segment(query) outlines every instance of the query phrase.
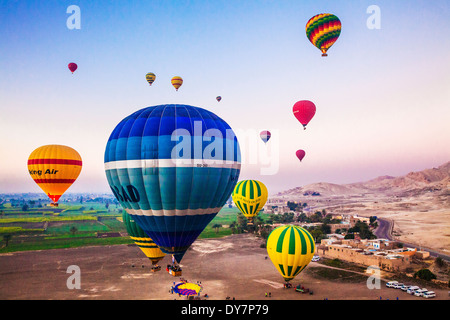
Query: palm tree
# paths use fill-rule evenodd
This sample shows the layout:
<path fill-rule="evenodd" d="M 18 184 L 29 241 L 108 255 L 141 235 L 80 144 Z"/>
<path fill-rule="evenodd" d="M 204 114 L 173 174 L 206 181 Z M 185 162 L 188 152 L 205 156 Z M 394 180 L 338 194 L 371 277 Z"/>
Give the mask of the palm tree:
<path fill-rule="evenodd" d="M 221 229 L 222 225 L 220 224 L 215 224 L 211 227 L 215 229 L 216 229 L 216 235 L 218 232 L 220 227 Z"/>
<path fill-rule="evenodd" d="M 71 235 L 75 235 L 75 233 L 79 230 L 74 226 L 73 225 L 70 229 L 70 232 L 73 234 Z"/>
<path fill-rule="evenodd" d="M 12 236 L 11 234 L 7 234 L 3 236 L 3 240 L 5 241 L 5 247 L 8 247 L 9 241 L 11 240 Z"/>

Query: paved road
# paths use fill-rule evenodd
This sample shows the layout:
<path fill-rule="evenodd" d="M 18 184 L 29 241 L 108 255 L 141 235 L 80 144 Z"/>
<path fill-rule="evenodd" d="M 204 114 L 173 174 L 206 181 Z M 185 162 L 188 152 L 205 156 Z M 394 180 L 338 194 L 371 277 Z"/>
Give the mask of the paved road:
<path fill-rule="evenodd" d="M 392 235 L 393 223 L 393 221 L 385 219 L 382 219 L 378 218 L 378 227 L 375 231 L 375 235 L 379 238 L 381 239 L 396 240 Z M 445 260 L 450 262 L 450 255 L 447 255 L 437 251 L 427 248 L 421 247 L 415 244 L 408 243 L 402 242 L 405 246 L 413 248 L 417 248 L 418 250 L 423 249 L 430 252 L 430 255 L 434 257 L 440 257 Z"/>

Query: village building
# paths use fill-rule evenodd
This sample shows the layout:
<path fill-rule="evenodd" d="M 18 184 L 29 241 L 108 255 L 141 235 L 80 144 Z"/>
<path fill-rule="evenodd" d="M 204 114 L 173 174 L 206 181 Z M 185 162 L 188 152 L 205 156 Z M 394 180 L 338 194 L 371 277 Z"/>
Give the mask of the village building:
<path fill-rule="evenodd" d="M 337 259 L 365 266 L 376 266 L 383 270 L 390 271 L 399 271 L 403 272 L 410 268 L 413 261 L 413 257 L 420 259 L 425 259 L 430 255 L 416 249 L 408 248 L 399 248 L 397 242 L 384 239 L 367 239 L 363 240 L 347 239 L 343 239 L 341 235 L 332 234 L 328 239 L 323 239 L 316 249 L 316 253 L 326 258 Z"/>

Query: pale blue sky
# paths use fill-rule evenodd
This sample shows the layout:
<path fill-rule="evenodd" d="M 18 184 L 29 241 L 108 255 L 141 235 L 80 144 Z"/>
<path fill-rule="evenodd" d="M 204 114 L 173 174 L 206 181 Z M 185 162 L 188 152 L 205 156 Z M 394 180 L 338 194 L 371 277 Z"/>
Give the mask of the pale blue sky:
<path fill-rule="evenodd" d="M 269 143 L 279 141 L 279 170 L 273 176 L 260 175 L 261 164 L 242 164 L 241 179 L 253 178 L 265 182 L 271 193 L 315 182 L 347 183 L 366 180 L 385 174 L 399 175 L 440 165 L 450 159 L 450 92 L 449 25 L 450 5 L 449 1 L 300 1 L 296 0 L 196 1 L 0 1 L 0 147 L 0 192 L 41 192 L 28 175 L 26 162 L 33 149 L 46 144 L 66 144 L 78 150 L 83 159 L 83 171 L 69 192 L 109 191 L 103 167 L 103 155 L 108 137 L 118 122 L 134 111 L 152 105 L 171 103 L 189 104 L 213 111 L 237 130 L 269 130 L 276 134 Z M 305 26 L 310 17 L 323 12 L 336 14 L 342 22 L 342 34 L 325 59 L 306 37 Z M 319 110 L 305 132 L 292 114 L 293 103 L 305 99 L 313 101 Z M 381 10 L 381 30 L 369 30 L 366 25 L 368 5 L 377 4 Z M 68 30 L 66 8 L 73 4 L 81 8 L 81 30 Z M 178 93 L 169 83 L 174 75 L 182 76 L 185 81 Z M 145 80 L 146 72 L 154 72 L 158 78 L 150 89 Z M 306 149 L 307 156 L 300 165 L 295 157 L 296 149 Z M 73 76 L 67 68 L 68 62 L 77 62 L 79 68 Z M 224 98 L 219 104 L 215 99 L 218 94 Z"/>

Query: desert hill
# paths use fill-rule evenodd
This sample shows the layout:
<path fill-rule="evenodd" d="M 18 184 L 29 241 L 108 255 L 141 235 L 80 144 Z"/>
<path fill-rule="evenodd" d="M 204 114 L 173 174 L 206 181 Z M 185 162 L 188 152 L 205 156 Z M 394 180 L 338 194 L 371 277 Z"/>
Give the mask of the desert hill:
<path fill-rule="evenodd" d="M 393 194 L 416 195 L 427 192 L 434 191 L 441 191 L 448 194 L 450 183 L 450 161 L 438 167 L 416 172 L 411 172 L 404 176 L 397 177 L 387 176 L 381 176 L 365 182 L 360 182 L 348 184 L 336 184 L 324 182 L 316 183 L 292 189 L 278 193 L 276 196 L 297 196 L 319 194 L 323 196 L 344 195 L 360 195 L 368 193 Z"/>

